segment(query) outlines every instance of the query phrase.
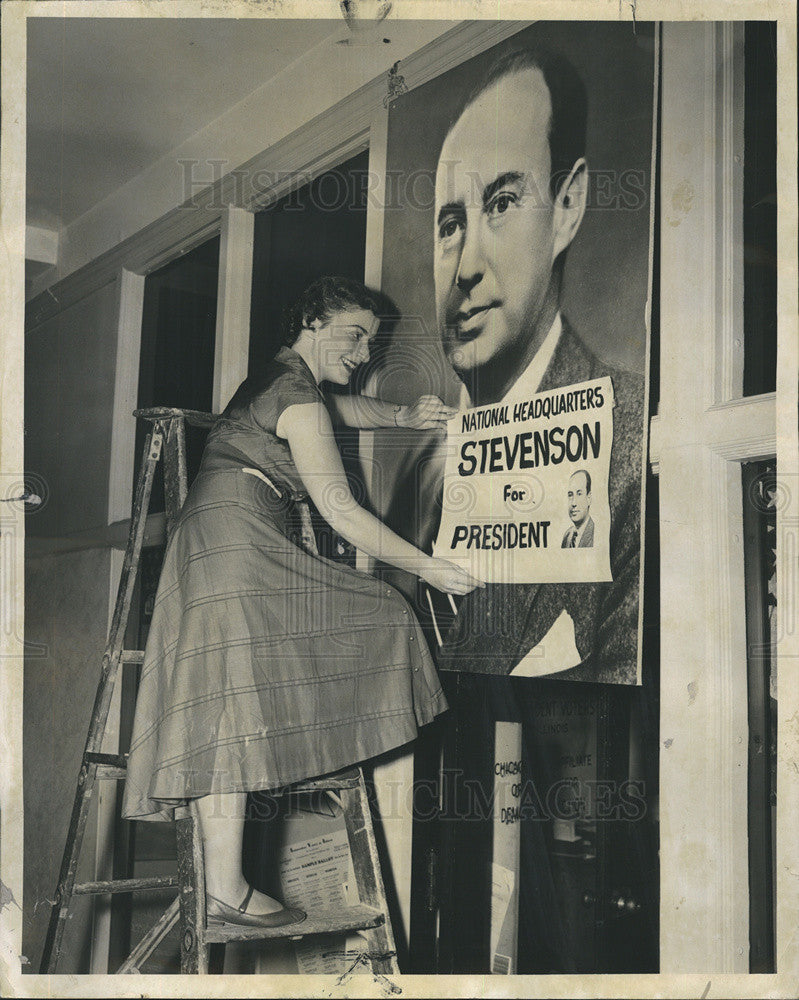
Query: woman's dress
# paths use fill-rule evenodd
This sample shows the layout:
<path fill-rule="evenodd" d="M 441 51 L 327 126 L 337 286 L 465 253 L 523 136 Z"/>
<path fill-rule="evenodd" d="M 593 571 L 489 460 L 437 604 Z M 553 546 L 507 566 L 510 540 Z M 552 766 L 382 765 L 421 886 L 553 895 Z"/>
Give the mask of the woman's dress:
<path fill-rule="evenodd" d="M 323 399 L 312 374 L 298 353 L 283 347 L 258 383 L 244 382 L 209 435 L 200 469 L 167 547 L 142 668 L 123 805 L 126 818 L 170 819 L 173 807 L 209 793 L 278 788 L 360 762 L 413 740 L 418 729 L 448 707 L 421 629 L 404 597 L 380 580 L 301 549 L 289 538 L 293 501 L 308 496 L 285 441 L 276 436 L 277 419 L 287 406 Z"/>

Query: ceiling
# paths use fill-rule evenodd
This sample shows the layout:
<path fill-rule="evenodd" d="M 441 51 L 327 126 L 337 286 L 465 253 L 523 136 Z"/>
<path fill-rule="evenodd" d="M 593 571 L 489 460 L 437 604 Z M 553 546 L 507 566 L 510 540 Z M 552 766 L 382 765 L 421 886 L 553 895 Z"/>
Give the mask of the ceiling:
<path fill-rule="evenodd" d="M 345 39 L 349 32 L 343 20 L 286 19 L 44 18 L 28 18 L 27 87 L 27 225 L 57 230 L 74 220 L 333 34 Z"/>

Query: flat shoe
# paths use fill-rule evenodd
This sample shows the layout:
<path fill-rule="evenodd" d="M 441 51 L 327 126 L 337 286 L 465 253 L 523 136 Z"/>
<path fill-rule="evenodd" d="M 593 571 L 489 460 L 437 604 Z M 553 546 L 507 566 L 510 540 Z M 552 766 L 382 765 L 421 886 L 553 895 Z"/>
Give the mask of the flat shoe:
<path fill-rule="evenodd" d="M 308 915 L 302 910 L 297 908 L 285 907 L 271 913 L 259 914 L 250 914 L 246 912 L 249 903 L 253 893 L 253 887 L 250 887 L 240 907 L 233 907 L 210 895 L 206 895 L 207 915 L 207 920 L 209 924 L 231 923 L 244 926 L 273 928 L 304 921 Z"/>

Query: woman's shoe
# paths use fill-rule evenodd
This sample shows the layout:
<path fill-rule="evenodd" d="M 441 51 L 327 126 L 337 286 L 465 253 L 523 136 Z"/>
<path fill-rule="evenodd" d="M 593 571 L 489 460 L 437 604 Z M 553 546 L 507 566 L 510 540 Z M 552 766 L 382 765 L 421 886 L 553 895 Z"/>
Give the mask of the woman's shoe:
<path fill-rule="evenodd" d="M 306 919 L 307 914 L 301 909 L 286 907 L 270 913 L 260 914 L 250 914 L 246 912 L 254 890 L 250 886 L 241 904 L 238 908 L 233 907 L 210 895 L 206 894 L 207 916 L 207 923 L 212 924 L 232 923 L 245 926 L 273 928 L 294 923 L 298 923 Z"/>

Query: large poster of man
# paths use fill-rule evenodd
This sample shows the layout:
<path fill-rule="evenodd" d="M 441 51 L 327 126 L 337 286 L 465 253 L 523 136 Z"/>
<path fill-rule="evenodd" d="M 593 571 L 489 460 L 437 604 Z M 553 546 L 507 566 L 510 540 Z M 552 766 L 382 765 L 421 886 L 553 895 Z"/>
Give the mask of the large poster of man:
<path fill-rule="evenodd" d="M 463 565 L 487 584 L 458 601 L 427 590 L 414 595 L 443 669 L 628 684 L 640 684 L 643 471 L 647 433 L 648 310 L 652 253 L 652 186 L 656 44 L 652 25 L 539 23 L 392 102 L 389 112 L 387 170 L 392 189 L 385 216 L 383 287 L 403 316 L 388 350 L 381 391 L 400 397 L 436 392 L 459 411 L 444 434 L 399 446 L 379 436 L 374 446 L 375 502 L 391 525 L 417 543 Z"/>

